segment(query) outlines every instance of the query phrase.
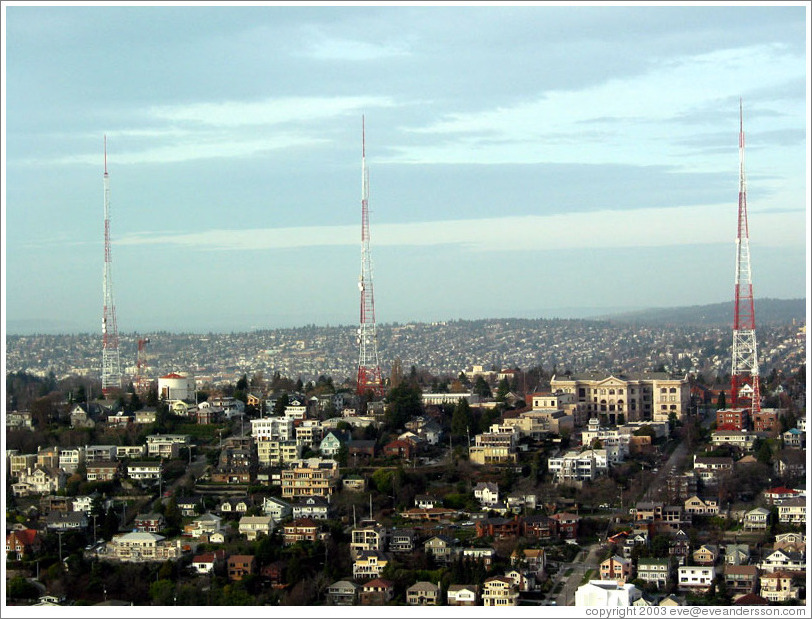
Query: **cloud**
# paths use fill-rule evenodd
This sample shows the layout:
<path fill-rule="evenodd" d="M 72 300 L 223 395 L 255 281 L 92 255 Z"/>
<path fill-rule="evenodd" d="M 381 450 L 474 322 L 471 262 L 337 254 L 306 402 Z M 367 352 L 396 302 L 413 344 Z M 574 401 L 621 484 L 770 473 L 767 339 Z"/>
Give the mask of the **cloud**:
<path fill-rule="evenodd" d="M 770 83 L 783 90 L 807 70 L 804 60 L 781 45 L 755 45 L 680 57 L 653 66 L 648 72 L 629 77 L 609 79 L 587 88 L 547 90 L 533 98 L 472 112 L 449 112 L 438 120 L 422 126 L 403 126 L 404 135 L 422 137 L 422 142 L 393 148 L 388 163 L 525 163 L 558 162 L 643 164 L 651 161 L 653 150 L 662 158 L 672 158 L 681 165 L 707 166 L 709 160 L 691 161 L 684 151 L 686 132 L 720 131 L 719 118 L 726 118 L 735 132 L 738 106 L 723 116 L 724 103 L 737 102 L 742 84 L 759 83 L 761 88 Z M 760 101 L 758 113 L 767 130 L 770 123 L 779 122 L 787 111 L 774 102 Z M 705 117 L 704 126 L 698 126 L 697 110 L 718 109 L 717 116 Z M 797 115 L 788 120 L 797 124 Z M 695 125 L 688 127 L 687 118 Z"/>
<path fill-rule="evenodd" d="M 371 229 L 372 248 L 402 246 L 423 247 L 455 245 L 470 251 L 504 253 L 510 251 L 592 249 L 601 248 L 662 247 L 730 242 L 735 231 L 729 205 L 714 206 L 703 205 L 679 208 L 656 208 L 639 210 L 632 213 L 610 210 L 587 213 L 558 214 L 545 216 L 524 216 L 373 225 Z M 191 250 L 248 251 L 361 245 L 357 226 L 344 225 L 245 230 L 212 230 L 194 233 L 169 234 L 149 232 L 126 235 L 115 243 L 122 246 L 165 245 Z M 781 246 L 804 243 L 803 235 L 797 233 L 802 211 L 770 212 L 752 214 L 752 228 L 758 231 L 758 244 Z"/>
<path fill-rule="evenodd" d="M 316 60 L 329 61 L 364 61 L 377 60 L 410 55 L 408 48 L 405 44 L 389 42 L 381 44 L 358 40 L 325 37 L 313 42 L 299 53 L 302 55 Z"/>
<path fill-rule="evenodd" d="M 165 106 L 156 106 L 149 109 L 149 116 L 157 120 L 206 127 L 223 127 L 268 126 L 297 123 L 310 123 L 352 113 L 359 113 L 370 108 L 391 107 L 395 104 L 387 97 L 291 97 L 273 98 L 260 101 L 234 101 L 210 102 Z"/>

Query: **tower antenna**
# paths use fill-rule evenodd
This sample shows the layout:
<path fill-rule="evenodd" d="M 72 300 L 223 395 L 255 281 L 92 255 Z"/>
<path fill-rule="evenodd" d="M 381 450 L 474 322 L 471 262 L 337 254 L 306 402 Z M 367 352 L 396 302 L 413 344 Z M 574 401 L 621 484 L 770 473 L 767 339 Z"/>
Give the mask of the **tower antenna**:
<path fill-rule="evenodd" d="M 745 172 L 745 137 L 743 127 L 743 105 L 740 97 L 739 168 L 738 224 L 736 246 L 735 285 L 731 385 L 731 408 L 749 408 L 751 414 L 761 411 L 760 402 L 759 370 L 755 329 L 754 302 L 752 288 Z"/>
<path fill-rule="evenodd" d="M 362 115 L 362 198 L 361 202 L 362 212 L 361 238 L 362 248 L 361 272 L 358 283 L 360 294 L 360 323 L 358 331 L 359 359 L 357 382 L 357 393 L 361 395 L 369 391 L 375 396 L 383 396 L 383 387 L 378 357 L 371 256 L 369 240 L 369 211 L 368 207 L 369 191 L 369 177 L 365 159 L 365 121 Z"/>
<path fill-rule="evenodd" d="M 103 310 L 102 333 L 103 344 L 102 359 L 102 393 L 105 397 L 116 390 L 120 390 L 122 378 L 120 366 L 119 343 L 112 283 L 109 210 L 110 202 L 110 187 L 107 166 L 106 133 L 104 139 L 104 174 L 103 178 L 104 194 L 104 260 L 103 283 Z"/>

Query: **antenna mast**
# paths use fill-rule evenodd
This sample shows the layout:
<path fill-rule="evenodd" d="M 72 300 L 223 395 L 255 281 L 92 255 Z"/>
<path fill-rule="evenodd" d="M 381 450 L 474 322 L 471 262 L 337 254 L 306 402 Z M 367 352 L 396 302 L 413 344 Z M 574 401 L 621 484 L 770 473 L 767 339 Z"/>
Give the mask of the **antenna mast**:
<path fill-rule="evenodd" d="M 369 211 L 368 207 L 369 187 L 369 178 L 365 160 L 365 128 L 364 119 L 362 115 L 362 220 L 361 231 L 362 251 L 361 272 L 358 283 L 360 294 L 360 323 L 358 331 L 359 357 L 359 363 L 357 381 L 357 392 L 360 396 L 370 390 L 374 396 L 383 396 L 383 386 L 378 358 L 376 324 L 374 306 L 372 267 L 369 240 Z"/>
<path fill-rule="evenodd" d="M 115 307 L 113 299 L 111 268 L 111 259 L 109 210 L 110 194 L 109 177 L 107 167 L 106 134 L 104 140 L 104 258 L 103 285 L 103 310 L 102 333 L 103 342 L 102 361 L 102 394 L 106 396 L 116 390 L 121 389 L 122 378 L 118 345 L 119 341 L 117 328 Z"/>
<path fill-rule="evenodd" d="M 742 103 L 740 98 L 739 168 L 738 227 L 736 245 L 735 294 L 732 355 L 731 394 L 732 408 L 749 408 L 752 415 L 760 411 L 760 397 L 759 374 L 755 328 L 754 303 L 752 289 L 746 192 L 743 118 Z"/>

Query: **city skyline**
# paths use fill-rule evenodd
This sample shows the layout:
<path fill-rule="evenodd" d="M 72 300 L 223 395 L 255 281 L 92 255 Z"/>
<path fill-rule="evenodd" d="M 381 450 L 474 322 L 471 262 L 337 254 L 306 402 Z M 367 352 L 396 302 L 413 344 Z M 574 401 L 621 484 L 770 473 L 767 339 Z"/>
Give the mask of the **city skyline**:
<path fill-rule="evenodd" d="M 618 310 L 724 302 L 733 297 L 738 178 L 739 99 L 743 99 L 754 296 L 780 298 L 808 297 L 807 31 L 809 6 L 743 6 L 279 7 L 43 7 L 3 5 L 6 52 L 4 80 L 4 311 L 7 333 L 100 331 L 102 308 L 103 223 L 102 207 L 103 137 L 107 134 L 111 197 L 112 276 L 120 332 L 271 329 L 308 324 L 357 324 L 360 262 L 361 116 L 366 117 L 366 156 L 370 174 L 370 232 L 377 320 L 382 323 L 501 317 L 580 317 Z"/>

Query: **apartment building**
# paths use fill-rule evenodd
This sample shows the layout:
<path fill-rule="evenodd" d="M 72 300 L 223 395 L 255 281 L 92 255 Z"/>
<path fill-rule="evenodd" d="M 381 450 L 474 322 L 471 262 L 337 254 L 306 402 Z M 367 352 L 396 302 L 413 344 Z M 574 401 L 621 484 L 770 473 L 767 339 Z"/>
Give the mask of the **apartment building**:
<path fill-rule="evenodd" d="M 330 497 L 334 492 L 339 480 L 339 464 L 333 460 L 323 460 L 316 458 L 311 458 L 306 460 L 299 460 L 291 463 L 287 469 L 283 469 L 281 476 L 282 495 L 283 499 L 291 499 L 312 496 Z"/>

